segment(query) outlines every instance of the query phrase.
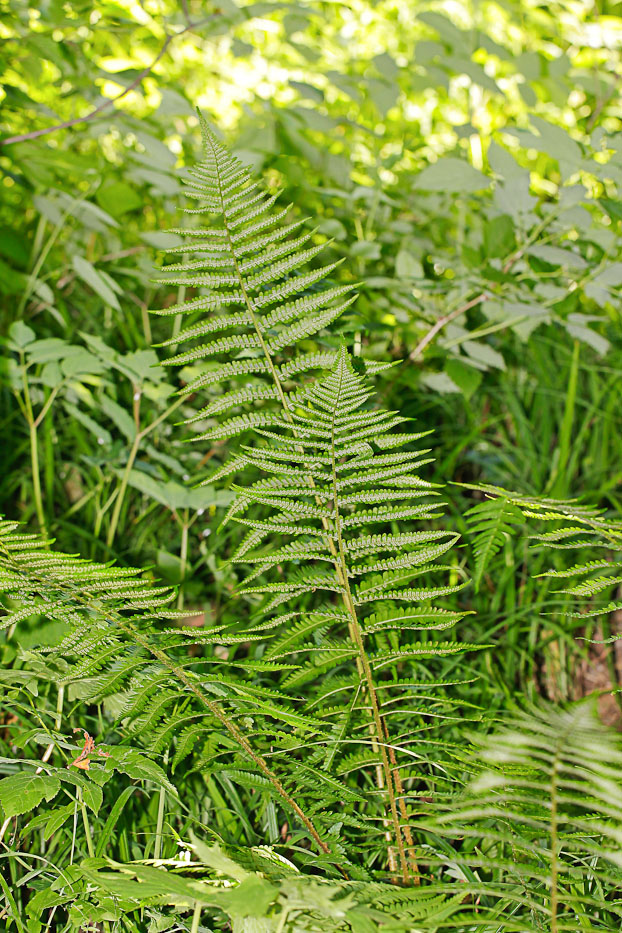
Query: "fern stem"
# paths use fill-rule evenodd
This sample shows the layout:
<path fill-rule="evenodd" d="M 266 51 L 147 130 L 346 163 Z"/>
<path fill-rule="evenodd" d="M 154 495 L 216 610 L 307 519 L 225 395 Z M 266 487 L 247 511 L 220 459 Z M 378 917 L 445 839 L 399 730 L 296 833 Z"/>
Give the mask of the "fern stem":
<path fill-rule="evenodd" d="M 376 739 L 380 753 L 393 825 L 395 840 L 398 850 L 403 883 L 407 884 L 410 879 L 401 826 L 397 809 L 395 788 L 392 770 L 388 758 L 385 737 L 385 731 L 368 655 L 365 649 L 364 638 L 350 588 L 341 527 L 337 482 L 337 474 L 335 458 L 335 427 L 334 422 L 336 410 L 332 414 L 331 437 L 331 464 L 333 495 L 334 521 L 337 535 L 339 564 L 338 570 L 341 581 L 344 604 L 351 619 L 351 630 L 370 699 L 376 734 Z"/>
<path fill-rule="evenodd" d="M 551 775 L 551 815 L 550 819 L 551 845 L 551 892 L 550 896 L 551 918 L 551 933 L 558 933 L 558 866 L 559 848 L 557 811 L 558 805 L 558 788 L 557 784 L 559 765 L 559 753 L 557 750 L 553 763 Z"/>
<path fill-rule="evenodd" d="M 285 803 L 295 813 L 306 828 L 322 853 L 329 855 L 331 851 L 330 847 L 322 840 L 312 820 L 287 791 L 262 755 L 254 750 L 249 741 L 218 703 L 207 698 L 182 667 L 178 666 L 166 653 L 151 642 L 147 636 L 141 633 L 131 620 L 124 617 L 118 610 L 108 607 L 105 611 L 107 620 L 116 624 L 127 636 L 160 662 L 208 711 L 222 725 L 268 780 Z M 73 593 L 75 601 L 99 615 L 101 608 L 97 594 L 93 603 L 83 592 Z M 336 866 L 345 879 L 349 878 L 347 872 L 336 863 Z M 23 566 L 17 565 L 12 569 L 23 572 Z M 31 577 L 42 582 L 36 572 Z M 83 819 L 88 822 L 85 810 L 83 810 Z M 167 415 L 166 411 L 157 421 L 161 420 Z M 72 847 L 72 859 L 75 846 L 75 838 Z M 93 845 L 89 834 L 87 840 Z M 4 830 L 8 824 L 6 820 Z"/>

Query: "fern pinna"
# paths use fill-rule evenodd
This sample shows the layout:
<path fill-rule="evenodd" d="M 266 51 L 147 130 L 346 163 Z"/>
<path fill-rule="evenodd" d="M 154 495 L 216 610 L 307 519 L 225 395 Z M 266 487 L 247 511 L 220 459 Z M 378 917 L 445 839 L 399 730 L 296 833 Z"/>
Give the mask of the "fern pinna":
<path fill-rule="evenodd" d="M 255 445 L 241 448 L 215 476 L 247 469 L 264 475 L 249 487 L 248 476 L 225 520 L 233 519 L 249 529 L 234 559 L 252 570 L 239 594 L 252 603 L 264 597 L 267 620 L 256 624 L 271 639 L 262 660 L 285 666 L 285 673 L 274 672 L 281 694 L 297 705 L 296 692 L 305 684 L 306 712 L 323 725 L 304 759 L 292 753 L 292 741 L 270 744 L 284 769 L 295 768 L 299 788 L 317 794 L 309 783 L 309 770 L 324 787 L 336 786 L 335 775 L 345 778 L 352 790 L 369 789 L 368 777 L 355 781 L 358 768 L 373 776 L 374 795 L 387 798 L 388 811 L 376 828 L 378 838 L 389 842 L 389 866 L 407 880 L 415 863 L 407 797 L 411 758 L 394 744 L 412 741 L 411 726 L 402 725 L 403 710 L 426 711 L 412 702 L 413 685 L 408 666 L 435 655 L 462 650 L 458 643 L 414 638 L 419 631 L 449 629 L 463 613 L 429 607 L 429 601 L 460 589 L 458 582 L 406 585 L 447 571 L 432 563 L 450 549 L 456 537 L 438 530 L 399 530 L 400 520 L 436 518 L 431 487 L 412 472 L 427 459 L 407 446 L 421 435 L 388 432 L 405 420 L 391 412 L 374 412 L 365 408 L 370 395 L 344 349 L 299 353 L 296 346 L 329 326 L 353 301 L 350 285 L 318 286 L 338 264 L 304 270 L 324 246 L 311 244 L 314 231 L 300 234 L 301 222 L 286 223 L 287 210 L 273 212 L 274 198 L 263 195 L 239 161 L 231 157 L 202 120 L 205 161 L 190 171 L 189 194 L 200 202 L 187 213 L 208 215 L 212 222 L 195 230 L 176 229 L 191 240 L 174 249 L 192 255 L 191 261 L 165 266 L 166 282 L 198 290 L 197 296 L 163 313 L 190 315 L 194 322 L 164 344 L 194 341 L 195 345 L 165 362 L 203 367 L 182 392 L 212 392 L 219 384 L 242 378 L 246 383 L 205 404 L 190 421 L 202 423 L 201 440 L 214 440 L 255 429 Z M 316 384 L 300 384 L 300 376 L 332 367 L 331 375 Z M 339 816 L 354 828 L 362 826 L 359 806 Z M 262 580 L 274 568 L 285 576 L 273 583 Z M 388 721 L 400 722 L 395 739 L 389 739 Z M 357 360 L 358 368 L 373 372 L 383 367 Z"/>

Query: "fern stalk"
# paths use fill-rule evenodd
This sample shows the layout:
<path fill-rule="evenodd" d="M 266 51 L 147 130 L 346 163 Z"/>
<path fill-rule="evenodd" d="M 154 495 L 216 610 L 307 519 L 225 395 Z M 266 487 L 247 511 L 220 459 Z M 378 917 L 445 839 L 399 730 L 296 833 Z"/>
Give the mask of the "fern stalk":
<path fill-rule="evenodd" d="M 559 791 L 558 784 L 560 761 L 559 749 L 557 749 L 552 763 L 551 774 L 550 797 L 551 801 L 550 832 L 551 859 L 550 878 L 551 933 L 558 933 L 558 895 L 559 851 L 558 818 L 558 795 Z"/>
<path fill-rule="evenodd" d="M 331 470 L 333 493 L 334 524 L 337 530 L 338 548 L 338 561 L 335 565 L 339 581 L 342 587 L 342 597 L 347 612 L 350 617 L 350 633 L 358 651 L 358 662 L 364 674 L 365 682 L 372 708 L 373 719 L 375 727 L 375 739 L 380 752 L 390 809 L 395 841 L 398 849 L 402 882 L 409 883 L 409 873 L 400 820 L 397 810 L 396 795 L 393 773 L 387 754 L 386 726 L 382 721 L 379 702 L 360 624 L 350 586 L 341 527 L 341 519 L 337 486 L 337 475 L 335 455 L 335 408 L 331 424 Z"/>

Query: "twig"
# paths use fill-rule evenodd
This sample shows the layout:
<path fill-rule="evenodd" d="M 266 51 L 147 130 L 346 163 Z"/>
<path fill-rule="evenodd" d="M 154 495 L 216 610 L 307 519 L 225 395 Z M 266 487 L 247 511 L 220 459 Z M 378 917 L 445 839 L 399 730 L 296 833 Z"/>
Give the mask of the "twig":
<path fill-rule="evenodd" d="M 591 133 L 602 111 L 612 100 L 617 92 L 621 77 L 620 75 L 614 75 L 613 82 L 609 93 L 598 100 L 595 107 L 588 120 L 586 126 L 586 130 Z"/>
<path fill-rule="evenodd" d="M 484 291 L 474 298 L 469 300 L 458 308 L 441 317 L 426 333 L 409 355 L 409 360 L 413 361 L 417 359 L 428 344 L 433 340 L 437 333 L 449 323 L 472 308 L 480 304 L 491 296 L 488 292 Z M 512 267 L 524 254 L 531 244 L 535 241 L 542 231 L 553 218 L 552 214 L 543 220 L 535 229 L 522 246 L 512 255 L 508 259 L 503 266 L 502 270 L 503 274 L 508 273 Z"/>
<path fill-rule="evenodd" d="M 462 305 L 453 311 L 439 318 L 435 324 L 427 332 L 409 355 L 410 360 L 416 360 L 425 348 L 434 338 L 438 332 L 453 320 L 484 301 L 488 297 L 486 292 L 481 294 Z"/>
<path fill-rule="evenodd" d="M 215 19 L 217 15 L 213 15 L 201 21 L 190 23 L 179 32 L 168 35 L 160 50 L 150 65 L 146 66 L 129 86 L 115 97 L 106 100 L 84 116 L 71 119 L 46 128 L 6 138 L 0 141 L 1 146 L 32 140 L 52 133 L 62 129 L 66 129 L 78 124 L 83 123 L 97 116 L 112 106 L 136 88 L 150 73 L 166 52 L 171 42 L 190 30 L 196 29 Z"/>

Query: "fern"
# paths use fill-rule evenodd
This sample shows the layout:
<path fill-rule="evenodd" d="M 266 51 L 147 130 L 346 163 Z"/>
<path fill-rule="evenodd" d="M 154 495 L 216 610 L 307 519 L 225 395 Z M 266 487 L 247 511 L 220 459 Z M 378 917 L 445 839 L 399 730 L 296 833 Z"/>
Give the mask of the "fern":
<path fill-rule="evenodd" d="M 228 356 L 232 358 L 205 369 L 180 391 L 188 394 L 206 390 L 218 383 L 243 381 L 243 385 L 206 404 L 191 421 L 201 420 L 233 409 L 240 413 L 202 434 L 202 439 L 223 439 L 259 426 L 277 425 L 290 420 L 297 389 L 289 384 L 290 377 L 332 367 L 335 352 L 300 353 L 299 346 L 328 328 L 354 302 L 353 285 L 331 285 L 329 278 L 340 262 L 308 268 L 328 244 L 314 242 L 315 230 L 301 232 L 304 221 L 286 222 L 289 208 L 273 211 L 275 196 L 266 197 L 253 181 L 248 170 L 220 144 L 201 116 L 205 160 L 190 171 L 191 180 L 186 181 L 188 196 L 204 203 L 199 207 L 186 209 L 186 213 L 211 216 L 209 227 L 174 230 L 187 241 L 167 252 L 188 254 L 192 260 L 165 265 L 163 283 L 198 289 L 202 294 L 186 302 L 152 313 L 178 316 L 191 322 L 162 345 L 194 344 L 165 361 L 165 365 L 199 364 L 213 357 Z"/>
<path fill-rule="evenodd" d="M 323 853 L 329 853 L 329 845 L 321 838 L 313 822 L 286 789 L 262 755 L 256 751 L 223 701 L 234 696 L 237 715 L 250 712 L 244 705 L 245 689 L 231 678 L 226 688 L 215 689 L 217 700 L 210 693 L 210 681 L 191 669 L 188 657 L 176 649 L 188 640 L 176 629 L 162 628 L 162 622 L 184 616 L 169 607 L 174 594 L 170 587 L 156 587 L 139 572 L 81 560 L 73 556 L 49 551 L 40 536 L 20 534 L 17 522 L 0 521 L 0 592 L 11 605 L 0 618 L 0 629 L 11 629 L 30 616 L 43 615 L 68 627 L 65 635 L 52 652 L 52 660 L 68 658 L 73 664 L 60 664 L 59 682 L 69 683 L 78 678 L 95 678 L 94 698 L 100 698 L 118 690 L 121 682 L 126 688 L 124 714 L 132 721 L 132 733 L 152 733 L 166 716 L 172 730 L 186 719 L 177 708 L 182 700 L 196 705 L 205 735 L 224 731 L 241 752 L 242 761 L 254 765 L 289 810 L 296 814 Z M 269 715 L 287 719 L 287 710 L 262 703 Z M 296 718 L 298 728 L 304 723 L 303 717 Z M 250 707 L 256 712 L 257 700 Z"/>
<path fill-rule="evenodd" d="M 475 560 L 473 576 L 474 590 L 478 591 L 484 574 L 490 562 L 512 531 L 512 525 L 523 521 L 523 516 L 513 503 L 501 497 L 487 499 L 474 506 L 465 513 L 469 533 L 473 538 L 472 544 Z"/>
<path fill-rule="evenodd" d="M 451 861 L 460 868 L 465 881 L 463 891 L 484 900 L 478 910 L 464 910 L 464 930 L 502 929 L 506 933 L 546 930 L 555 933 L 618 929 L 622 920 L 622 905 L 617 895 L 622 881 L 622 748 L 617 734 L 607 731 L 598 721 L 589 702 L 566 711 L 543 707 L 521 715 L 507 728 L 478 741 L 473 766 L 479 773 L 460 800 L 453 800 L 445 813 L 427 824 L 430 830 L 453 842 Z M 493 925 L 501 909 L 503 913 L 503 927 Z"/>
<path fill-rule="evenodd" d="M 451 568 L 434 563 L 451 549 L 457 536 L 435 530 L 412 532 L 398 530 L 400 521 L 413 518 L 426 521 L 437 516 L 436 490 L 412 472 L 423 462 L 418 450 L 403 451 L 404 436 L 388 431 L 404 421 L 393 413 L 368 409 L 369 392 L 344 349 L 340 350 L 332 374 L 298 393 L 298 406 L 281 432 L 258 430 L 266 446 L 242 449 L 240 461 L 262 477 L 247 487 L 240 487 L 227 519 L 248 529 L 234 559 L 241 564 L 256 566 L 252 578 L 282 566 L 286 571 L 274 581 L 241 586 L 240 596 L 265 598 L 266 630 L 276 634 L 267 656 L 273 658 L 293 657 L 298 668 L 282 677 L 282 687 L 287 693 L 305 688 L 308 705 L 332 724 L 329 745 L 316 755 L 324 767 L 339 768 L 344 751 L 361 729 L 370 731 L 374 757 L 371 777 L 386 796 L 403 878 L 408 879 L 413 843 L 403 785 L 412 769 L 387 736 L 387 716 L 409 705 L 408 691 L 390 689 L 396 667 L 408 659 L 421 659 L 459 652 L 471 647 L 455 641 L 417 640 L 424 631 L 450 629 L 465 613 L 429 606 L 432 599 L 456 593 L 464 584 L 428 585 Z M 353 703 L 346 693 L 323 693 L 325 684 L 348 665 L 355 668 L 356 697 Z M 295 610 L 296 622 L 292 628 L 292 613 L 273 617 L 276 608 L 314 595 L 313 604 L 308 610 Z M 397 529 L 393 534 L 369 535 L 368 530 L 389 525 Z M 427 581 L 417 586 L 408 585 L 422 576 Z"/>
<path fill-rule="evenodd" d="M 537 577 L 559 582 L 558 594 L 572 597 L 577 607 L 562 614 L 568 618 L 589 620 L 622 609 L 622 602 L 614 596 L 622 581 L 619 571 L 622 566 L 622 522 L 612 519 L 601 510 L 574 500 L 558 500 L 525 496 L 498 487 L 462 485 L 492 497 L 489 515 L 512 515 L 514 520 L 534 520 L 554 525 L 550 530 L 529 534 L 534 547 L 553 551 L 578 551 L 583 555 L 578 563 L 562 568 L 543 571 Z M 479 527 L 471 529 L 481 535 L 476 547 L 484 548 L 493 523 L 480 522 Z M 583 551 L 605 552 L 601 558 L 584 559 Z"/>
<path fill-rule="evenodd" d="M 182 391 L 193 394 L 242 378 L 245 383 L 202 405 L 190 421 L 202 426 L 198 440 L 214 440 L 253 430 L 255 446 L 243 446 L 209 482 L 243 471 L 244 481 L 223 522 L 239 524 L 246 532 L 233 557 L 237 563 L 252 568 L 238 594 L 252 604 L 262 599 L 263 622 L 272 642 L 265 657 L 271 659 L 273 678 L 295 703 L 302 686 L 311 700 L 324 681 L 353 666 L 358 674 L 360 697 L 354 707 L 341 695 L 336 708 L 320 709 L 332 740 L 322 751 L 326 730 L 316 737 L 316 762 L 336 768 L 345 747 L 355 741 L 370 741 L 374 750 L 373 782 L 387 798 L 392 835 L 388 864 L 395 866 L 395 848 L 403 880 L 407 880 L 415 859 L 404 786 L 377 692 L 376 680 L 391 679 L 400 663 L 464 651 L 469 645 L 411 636 L 451 628 L 465 613 L 428 607 L 431 600 L 455 594 L 463 584 L 435 582 L 450 569 L 434 562 L 454 544 L 456 536 L 432 530 L 411 531 L 397 527 L 403 520 L 436 520 L 435 489 L 414 473 L 430 459 L 405 447 L 423 435 L 390 432 L 405 421 L 395 413 L 368 410 L 369 392 L 344 350 L 300 353 L 297 345 L 321 334 L 354 300 L 350 285 L 320 284 L 335 271 L 337 263 L 309 269 L 323 248 L 297 223 L 287 223 L 287 210 L 273 212 L 275 198 L 262 195 L 241 163 L 230 155 L 201 118 L 205 158 L 191 173 L 188 194 L 202 205 L 188 212 L 210 216 L 210 225 L 181 233 L 187 242 L 174 250 L 192 258 L 164 267 L 167 283 L 204 290 L 204 296 L 167 309 L 166 314 L 190 316 L 190 323 L 163 344 L 168 347 L 191 341 L 193 345 L 166 361 L 166 365 L 193 365 L 219 356 L 223 360 L 195 376 Z M 386 698 L 392 712 L 409 704 L 404 690 Z M 299 378 L 331 367 L 331 375 L 309 385 Z M 286 567 L 285 578 L 265 582 L 264 576 L 280 566 Z M 302 603 L 283 616 L 272 614 L 291 603 Z M 284 771 L 290 766 L 281 749 L 276 754 Z M 240 667 L 252 675 L 258 670 L 244 660 Z M 370 736 L 365 740 L 351 738 L 361 728 Z M 361 364 L 373 373 L 382 366 Z M 224 418 L 213 427 L 205 419 Z"/>

